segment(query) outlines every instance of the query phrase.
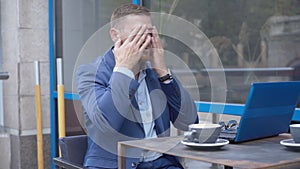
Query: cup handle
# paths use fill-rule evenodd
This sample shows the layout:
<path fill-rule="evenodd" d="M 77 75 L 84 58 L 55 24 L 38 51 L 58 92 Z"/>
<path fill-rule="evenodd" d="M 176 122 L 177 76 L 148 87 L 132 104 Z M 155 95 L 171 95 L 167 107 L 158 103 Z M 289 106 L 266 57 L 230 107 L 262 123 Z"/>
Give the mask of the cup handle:
<path fill-rule="evenodd" d="M 191 130 L 193 131 L 189 131 L 185 133 L 185 140 L 187 141 L 194 142 L 198 142 L 199 141 L 197 137 L 196 138 L 197 134 L 197 131 L 195 130 Z"/>

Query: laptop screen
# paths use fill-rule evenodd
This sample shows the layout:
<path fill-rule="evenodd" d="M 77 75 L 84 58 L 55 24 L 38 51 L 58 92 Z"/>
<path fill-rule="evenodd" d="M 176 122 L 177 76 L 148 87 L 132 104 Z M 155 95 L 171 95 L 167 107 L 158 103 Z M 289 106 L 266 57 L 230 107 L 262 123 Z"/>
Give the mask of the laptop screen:
<path fill-rule="evenodd" d="M 291 120 L 299 97 L 300 89 L 300 81 L 294 81 L 290 82 L 278 82 L 256 83 L 252 83 L 248 96 L 244 111 L 240 121 L 239 127 L 235 141 L 237 142 L 267 137 L 277 135 L 288 131 Z"/>

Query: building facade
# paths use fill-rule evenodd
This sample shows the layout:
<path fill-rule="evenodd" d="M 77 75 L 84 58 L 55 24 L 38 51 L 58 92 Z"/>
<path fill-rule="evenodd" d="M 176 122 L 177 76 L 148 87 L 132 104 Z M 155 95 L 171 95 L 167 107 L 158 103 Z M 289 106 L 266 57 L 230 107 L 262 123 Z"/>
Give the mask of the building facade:
<path fill-rule="evenodd" d="M 50 115 L 49 58 L 49 51 L 48 0 L 1 0 L 1 25 L 2 55 L 2 71 L 7 71 L 10 75 L 9 79 L 3 81 L 3 89 L 4 129 L 1 134 L 0 141 L 1 152 L 0 157 L 0 168 L 3 169 L 37 168 L 37 162 L 36 129 L 35 90 L 34 61 L 40 61 L 41 90 L 43 122 L 45 168 L 51 168 L 50 147 Z"/>

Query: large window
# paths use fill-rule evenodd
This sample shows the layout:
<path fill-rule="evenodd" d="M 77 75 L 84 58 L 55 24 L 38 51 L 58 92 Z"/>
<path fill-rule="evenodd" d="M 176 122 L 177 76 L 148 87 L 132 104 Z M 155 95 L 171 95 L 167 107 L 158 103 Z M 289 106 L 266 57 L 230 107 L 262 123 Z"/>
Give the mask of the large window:
<path fill-rule="evenodd" d="M 300 36 L 300 0 L 291 0 L 287 1 L 283 0 L 236 0 L 232 1 L 212 0 L 157 0 L 147 1 L 145 0 L 141 3 L 152 10 L 150 11 L 171 14 L 177 16 L 189 22 L 197 27 L 209 40 L 215 48 L 225 73 L 226 77 L 226 102 L 244 103 L 251 83 L 259 81 L 276 81 L 299 80 L 299 75 L 295 74 L 297 68 L 300 64 L 299 38 Z M 64 62 L 64 76 L 65 90 L 72 93 L 72 77 L 76 63 L 75 63 L 84 44 L 98 29 L 104 26 L 108 23 L 113 9 L 123 3 L 131 3 L 131 0 L 116 0 L 112 1 L 98 0 L 57 0 L 55 4 L 56 14 L 56 57 L 62 57 Z M 166 50 L 178 56 L 194 73 L 196 80 L 197 86 L 187 85 L 192 94 L 199 92 L 201 97 L 194 96 L 195 100 L 207 101 L 211 101 L 211 83 L 208 75 L 206 71 L 215 71 L 207 68 L 214 67 L 216 59 L 211 59 L 209 66 L 205 65 L 198 55 L 194 52 L 190 46 L 175 38 L 162 35 L 162 37 Z M 96 45 L 89 50 L 94 52 L 103 46 L 109 46 L 113 42 L 107 41 L 107 37 L 104 43 L 99 37 L 99 46 Z M 157 24 L 159 31 L 167 23 L 162 20 Z M 191 45 L 195 48 L 201 48 L 202 45 L 196 41 Z M 92 56 L 82 61 L 90 61 L 96 56 Z M 193 35 L 196 39 L 198 34 Z M 164 31 L 159 33 L 166 34 Z"/>
<path fill-rule="evenodd" d="M 156 12 L 154 23 L 158 29 L 167 55 L 171 56 L 167 63 L 196 101 L 219 101 L 229 103 L 244 103 L 251 83 L 263 81 L 281 81 L 300 80 L 300 0 L 232 0 L 228 1 L 220 0 L 139 0 L 133 2 L 139 2 L 150 9 L 150 11 Z M 114 9 L 124 3 L 132 3 L 132 0 L 54 0 L 54 33 L 54 37 L 49 37 L 55 41 L 54 54 L 50 59 L 63 58 L 63 72 L 66 95 L 71 93 L 72 97 L 66 98 L 66 119 L 67 135 L 75 135 L 84 131 L 78 123 L 83 119 L 76 115 L 76 105 L 80 105 L 79 99 L 72 98 L 77 93 L 73 89 L 73 74 L 77 66 L 91 61 L 108 49 L 113 43 L 104 34 L 108 37 L 107 26 L 104 30 L 104 33 L 94 37 L 92 45 L 85 49 L 83 57 L 78 61 L 78 57 L 84 45 L 95 32 L 109 23 L 111 14 Z M 56 98 L 53 94 L 57 89 L 51 89 L 51 95 L 52 120 L 52 143 L 56 142 L 56 118 L 57 113 L 55 109 Z M 213 76 L 220 70 L 224 73 L 224 79 Z M 187 24 L 182 27 L 176 27 L 176 21 Z M 218 98 L 223 91 L 225 98 Z M 55 80 L 51 80 L 51 87 L 55 88 L 53 84 Z M 183 31 L 187 36 L 181 37 Z M 1 109 L 0 111 L 0 126 L 1 124 Z M 52 151 L 56 152 L 55 145 Z M 161 14 L 172 14 L 169 16 Z M 193 25 L 191 30 L 189 25 Z M 55 65 L 51 65 L 52 70 Z"/>
<path fill-rule="evenodd" d="M 217 101 L 231 103 L 245 103 L 251 82 L 270 81 L 281 81 L 300 80 L 300 54 L 300 0 L 234 0 L 230 1 L 216 0 L 142 0 L 140 4 L 149 8 L 151 12 L 156 12 L 154 24 L 160 32 L 163 44 L 168 54 L 172 56 L 168 61 L 168 67 L 173 70 L 196 101 Z M 113 44 L 109 37 L 107 24 L 109 23 L 111 14 L 115 8 L 125 3 L 132 3 L 132 0 L 116 0 L 112 1 L 102 0 L 55 0 L 55 57 L 63 58 L 64 67 L 63 71 L 65 90 L 69 93 L 76 93 L 73 87 L 73 74 L 78 65 L 89 62 L 105 52 Z M 91 36 L 101 28 L 105 28 L 104 33 L 98 34 L 89 48 L 85 48 L 85 56 L 77 59 L 86 42 L 91 40 Z M 179 27 L 167 28 L 174 18 L 160 13 L 170 14 L 177 17 L 174 22 L 186 22 L 186 27 Z M 189 25 L 193 25 L 193 29 L 189 32 L 188 37 L 193 37 L 189 40 L 185 41 L 179 38 L 180 33 L 189 31 Z M 202 50 L 208 44 L 201 41 L 204 35 L 216 52 Z M 225 79 L 214 77 L 214 73 L 220 70 L 225 72 Z M 67 107 L 73 107 L 72 102 L 67 101 Z M 69 117 L 75 117 L 72 113 Z M 171 34 L 174 29 L 173 36 Z"/>

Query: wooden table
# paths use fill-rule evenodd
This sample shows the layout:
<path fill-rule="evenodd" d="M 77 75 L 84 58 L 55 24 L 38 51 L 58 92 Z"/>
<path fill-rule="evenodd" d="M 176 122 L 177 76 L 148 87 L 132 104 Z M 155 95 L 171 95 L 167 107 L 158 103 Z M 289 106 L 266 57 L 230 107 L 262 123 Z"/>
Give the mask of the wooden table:
<path fill-rule="evenodd" d="M 183 136 L 149 139 L 130 141 L 118 142 L 118 155 L 119 169 L 125 169 L 125 159 L 124 155 L 127 148 L 138 148 L 172 155 L 180 157 L 187 158 L 204 162 L 211 163 L 220 164 L 225 166 L 225 168 L 230 168 L 234 167 L 239 168 L 276 168 L 280 169 L 285 168 L 300 168 L 300 151 L 295 151 L 291 150 L 280 144 L 280 140 L 291 138 L 290 134 L 282 134 L 278 136 L 235 144 L 230 144 L 226 145 L 220 149 L 216 150 L 196 150 L 186 146 L 180 143 L 183 138 Z"/>

